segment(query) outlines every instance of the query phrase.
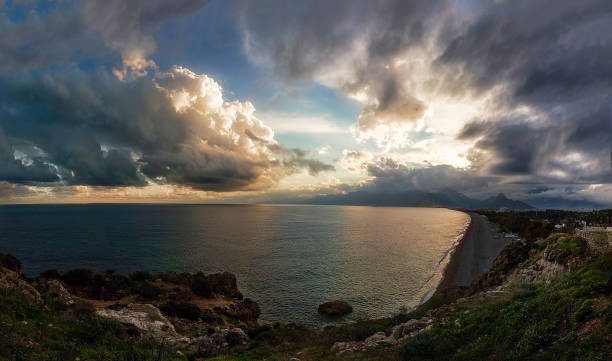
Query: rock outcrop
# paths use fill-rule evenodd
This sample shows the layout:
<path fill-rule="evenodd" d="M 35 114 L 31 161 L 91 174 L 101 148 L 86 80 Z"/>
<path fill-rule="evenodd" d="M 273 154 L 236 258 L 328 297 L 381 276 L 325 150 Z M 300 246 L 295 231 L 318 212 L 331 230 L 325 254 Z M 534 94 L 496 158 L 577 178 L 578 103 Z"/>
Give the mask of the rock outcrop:
<path fill-rule="evenodd" d="M 19 274 L 13 270 L 0 266 L 0 292 L 14 299 L 27 305 L 35 305 L 41 303 L 41 297 L 38 291 L 33 287 L 21 279 Z"/>
<path fill-rule="evenodd" d="M 419 333 L 427 330 L 431 328 L 434 321 L 426 316 L 418 320 L 414 319 L 409 320 L 405 323 L 399 324 L 393 327 L 389 335 L 381 331 L 373 334 L 361 342 L 350 341 L 348 342 L 338 342 L 334 343 L 330 350 L 336 353 L 337 356 L 341 356 L 347 353 L 359 351 L 363 352 L 376 347 L 380 345 L 387 344 L 391 345 L 405 341 L 407 338 L 412 337 Z"/>
<path fill-rule="evenodd" d="M 225 315 L 237 319 L 247 321 L 256 321 L 260 315 L 261 311 L 259 305 L 254 301 L 248 298 L 244 299 L 244 300 L 226 305 L 227 306 L 217 307 L 215 310 L 220 312 Z"/>
<path fill-rule="evenodd" d="M 352 306 L 346 302 L 339 300 L 328 302 L 322 304 L 318 306 L 318 312 L 328 315 L 333 316 L 340 315 L 344 315 L 352 312 Z"/>
<path fill-rule="evenodd" d="M 122 323 L 131 325 L 151 335 L 157 341 L 175 345 L 179 343 L 188 343 L 192 340 L 188 338 L 180 335 L 175 331 L 173 324 L 164 317 L 158 308 L 150 304 L 142 304 L 132 303 L 121 309 L 116 310 L 105 308 L 98 308 L 95 313 L 102 317 L 114 319 Z"/>
<path fill-rule="evenodd" d="M 51 304 L 54 307 L 62 309 L 65 309 L 73 305 L 75 302 L 71 295 L 64 286 L 61 282 L 55 279 L 50 279 L 46 280 L 41 280 L 39 284 L 43 294 Z"/>

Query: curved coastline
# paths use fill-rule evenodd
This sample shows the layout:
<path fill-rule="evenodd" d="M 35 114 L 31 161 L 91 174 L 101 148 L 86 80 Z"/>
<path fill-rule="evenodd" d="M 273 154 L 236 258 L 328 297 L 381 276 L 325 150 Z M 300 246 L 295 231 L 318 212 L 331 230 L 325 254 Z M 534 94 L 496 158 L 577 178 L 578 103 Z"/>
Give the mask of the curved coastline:
<path fill-rule="evenodd" d="M 489 225 L 487 218 L 476 213 L 470 212 L 466 212 L 470 218 L 470 222 L 461 239 L 457 242 L 443 271 L 442 276 L 435 289 L 427 294 L 427 297 L 423 297 L 419 306 L 423 305 L 433 298 L 438 298 L 442 299 L 453 294 L 456 290 L 467 287 L 482 274 L 488 271 L 489 267 L 507 243 L 507 240 L 498 233 L 494 226 Z"/>
<path fill-rule="evenodd" d="M 441 274 L 440 278 L 433 287 L 430 287 L 428 291 L 422 296 L 418 305 L 419 306 L 425 303 L 442 290 L 448 288 L 452 274 L 455 274 L 461 262 L 458 259 L 457 254 L 462 253 L 464 241 L 469 234 L 473 223 L 473 217 L 472 213 L 462 212 L 468 215 L 468 219 L 463 229 L 453 243 L 445 253 L 443 257 L 440 259 L 439 264 L 443 267 L 439 267 L 436 273 Z M 434 275 L 430 279 L 436 276 Z"/>

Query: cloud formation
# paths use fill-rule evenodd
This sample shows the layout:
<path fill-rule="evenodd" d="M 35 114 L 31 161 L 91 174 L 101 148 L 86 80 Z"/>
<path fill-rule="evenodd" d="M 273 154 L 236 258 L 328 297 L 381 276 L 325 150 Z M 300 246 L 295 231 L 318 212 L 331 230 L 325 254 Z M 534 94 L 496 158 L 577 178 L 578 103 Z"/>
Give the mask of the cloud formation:
<path fill-rule="evenodd" d="M 151 182 L 162 184 L 177 184 L 203 190 L 226 191 L 264 189 L 271 186 L 282 176 L 306 169 L 312 174 L 334 169 L 329 165 L 308 158 L 304 150 L 288 149 L 276 143 L 272 130 L 254 116 L 255 109 L 250 102 L 224 101 L 222 86 L 204 74 L 196 74 L 185 68 L 175 67 L 154 77 L 141 77 L 125 83 L 104 71 L 93 75 L 80 73 L 47 78 L 42 84 L 34 78 L 26 76 L 6 78 L 1 82 L 0 127 L 4 130 L 2 159 L 14 167 L 3 167 L 2 180 L 14 182 L 57 182 L 74 185 L 109 186 L 143 186 Z M 23 160 L 15 158 L 20 153 Z"/>
<path fill-rule="evenodd" d="M 409 145 L 409 135 L 417 130 L 432 104 L 473 99 L 482 101 L 484 111 L 468 122 L 457 114 L 457 122 L 464 122 L 454 136 L 456 141 L 472 146 L 464 155 L 470 164 L 468 180 L 471 174 L 487 179 L 494 178 L 523 190 L 522 184 L 596 184 L 612 182 L 612 72 L 608 59 L 612 56 L 612 2 L 604 0 L 570 1 L 551 0 L 486 2 L 476 0 L 450 1 L 388 1 L 377 2 L 317 2 L 282 6 L 273 1 L 245 5 L 241 21 L 245 47 L 254 63 L 270 67 L 287 78 L 311 81 L 338 89 L 364 104 L 356 123 L 358 141 L 374 140 L 383 152 Z M 374 176 L 404 185 L 403 178 L 386 178 L 397 172 L 406 173 L 401 167 L 382 167 L 373 165 L 370 172 Z M 455 180 L 454 174 L 439 172 L 438 176 Z"/>

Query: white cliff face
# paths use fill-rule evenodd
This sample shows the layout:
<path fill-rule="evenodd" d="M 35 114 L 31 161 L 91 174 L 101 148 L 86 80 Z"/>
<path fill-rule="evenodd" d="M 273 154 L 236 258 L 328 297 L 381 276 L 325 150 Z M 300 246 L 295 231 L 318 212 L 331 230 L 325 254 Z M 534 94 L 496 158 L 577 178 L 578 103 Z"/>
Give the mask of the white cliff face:
<path fill-rule="evenodd" d="M 114 319 L 122 323 L 132 325 L 141 330 L 151 334 L 157 341 L 173 343 L 182 342 L 190 342 L 189 338 L 179 335 L 170 321 L 163 316 L 158 308 L 150 304 L 136 304 L 132 303 L 119 310 L 115 310 L 104 308 L 100 308 L 96 310 L 96 314 L 102 317 Z"/>
<path fill-rule="evenodd" d="M 119 310 L 115 310 L 104 308 L 98 308 L 95 313 L 99 316 L 114 319 L 125 324 L 129 324 L 150 335 L 158 342 L 166 344 L 174 347 L 188 349 L 206 349 L 217 350 L 245 344 L 249 341 L 249 337 L 242 329 L 238 328 L 221 329 L 213 334 L 190 338 L 179 334 L 169 320 L 163 316 L 159 309 L 150 304 L 130 304 Z"/>

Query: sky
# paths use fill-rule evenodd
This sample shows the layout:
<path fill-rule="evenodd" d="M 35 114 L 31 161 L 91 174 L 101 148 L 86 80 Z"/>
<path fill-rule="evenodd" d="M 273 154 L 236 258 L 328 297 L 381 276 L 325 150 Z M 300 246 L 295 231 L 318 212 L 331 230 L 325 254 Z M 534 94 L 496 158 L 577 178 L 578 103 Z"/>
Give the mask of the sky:
<path fill-rule="evenodd" d="M 0 203 L 147 202 L 243 203 L 278 202 L 360 190 L 375 192 L 437 191 L 449 188 L 479 199 L 499 193 L 537 205 L 553 204 L 564 207 L 602 207 L 612 205 L 612 4 L 609 0 L 257 0 L 76 0 L 0 0 Z"/>

